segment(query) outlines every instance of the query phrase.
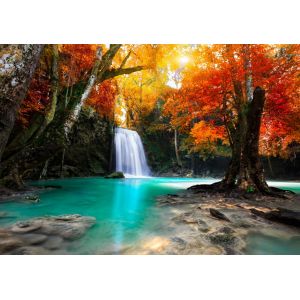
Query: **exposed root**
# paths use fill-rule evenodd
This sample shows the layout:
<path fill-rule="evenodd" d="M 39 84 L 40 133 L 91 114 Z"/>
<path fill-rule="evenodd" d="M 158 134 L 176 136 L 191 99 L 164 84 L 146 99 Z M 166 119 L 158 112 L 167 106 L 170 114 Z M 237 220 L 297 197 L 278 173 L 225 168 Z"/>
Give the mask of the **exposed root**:
<path fill-rule="evenodd" d="M 295 195 L 294 192 L 273 187 L 268 187 L 266 188 L 247 191 L 237 186 L 228 186 L 222 181 L 211 184 L 201 184 L 192 186 L 187 189 L 193 193 L 205 193 L 213 195 L 222 193 L 226 197 L 231 197 L 243 199 L 255 198 L 259 198 L 262 196 L 267 196 L 276 198 L 289 199 Z"/>

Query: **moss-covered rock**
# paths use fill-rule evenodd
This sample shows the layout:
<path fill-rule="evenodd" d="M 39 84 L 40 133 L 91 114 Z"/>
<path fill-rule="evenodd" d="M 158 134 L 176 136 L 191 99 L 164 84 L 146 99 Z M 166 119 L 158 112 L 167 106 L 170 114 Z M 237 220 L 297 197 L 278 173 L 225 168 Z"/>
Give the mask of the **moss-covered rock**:
<path fill-rule="evenodd" d="M 125 178 L 124 174 L 121 172 L 114 172 L 106 176 L 105 177 L 105 178 L 110 179 Z"/>

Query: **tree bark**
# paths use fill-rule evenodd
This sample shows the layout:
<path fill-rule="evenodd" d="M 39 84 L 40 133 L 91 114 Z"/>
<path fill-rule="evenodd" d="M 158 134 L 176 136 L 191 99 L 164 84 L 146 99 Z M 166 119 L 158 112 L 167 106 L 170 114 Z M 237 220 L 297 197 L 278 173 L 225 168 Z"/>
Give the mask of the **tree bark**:
<path fill-rule="evenodd" d="M 265 91 L 257 86 L 253 94 L 253 100 L 249 103 L 244 103 L 239 114 L 236 133 L 233 139 L 232 158 L 227 172 L 223 181 L 221 182 L 224 187 L 228 189 L 237 188 L 246 191 L 254 191 L 268 194 L 270 191 L 265 179 L 263 168 L 259 156 L 259 141 L 261 120 L 265 101 Z"/>
<path fill-rule="evenodd" d="M 30 123 L 29 127 L 19 132 L 9 143 L 6 147 L 3 156 L 4 160 L 11 155 L 17 151 L 21 149 L 27 144 L 38 138 L 49 124 L 53 121 L 56 110 L 58 98 L 59 88 L 59 77 L 58 64 L 59 58 L 58 45 L 54 44 L 55 45 L 51 45 L 52 51 L 51 77 L 50 99 L 44 113 L 38 113 L 34 115 Z"/>
<path fill-rule="evenodd" d="M 182 163 L 180 158 L 178 146 L 178 132 L 176 127 L 174 130 L 174 143 L 176 158 L 178 166 L 182 167 Z"/>
<path fill-rule="evenodd" d="M 50 102 L 48 106 L 46 107 L 45 116 L 43 123 L 36 135 L 35 138 L 38 138 L 39 136 L 45 129 L 53 120 L 55 115 L 58 98 L 59 88 L 59 66 L 58 68 L 59 60 L 58 44 L 53 44 L 52 47 L 52 56 L 51 77 L 51 91 Z"/>
<path fill-rule="evenodd" d="M 41 45 L 4 45 L 0 46 L 0 122 L 0 161 L 15 121 L 18 110 L 22 101 L 25 97 L 30 83 L 37 65 L 43 46 Z"/>

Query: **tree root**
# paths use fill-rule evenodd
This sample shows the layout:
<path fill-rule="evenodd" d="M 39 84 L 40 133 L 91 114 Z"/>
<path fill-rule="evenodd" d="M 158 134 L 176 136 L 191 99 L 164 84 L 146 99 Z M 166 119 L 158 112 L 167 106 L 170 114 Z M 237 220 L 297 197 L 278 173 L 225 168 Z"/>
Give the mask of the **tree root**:
<path fill-rule="evenodd" d="M 225 194 L 226 197 L 231 197 L 245 199 L 252 199 L 256 197 L 267 196 L 277 198 L 286 199 L 290 199 L 295 193 L 291 191 L 281 189 L 273 187 L 268 187 L 267 189 L 263 188 L 264 189 L 258 189 L 254 191 L 247 191 L 236 186 L 230 186 L 226 185 L 223 181 L 221 181 L 211 184 L 201 184 L 192 186 L 187 189 L 195 194 L 200 193 L 205 193 L 213 195 L 218 194 Z"/>

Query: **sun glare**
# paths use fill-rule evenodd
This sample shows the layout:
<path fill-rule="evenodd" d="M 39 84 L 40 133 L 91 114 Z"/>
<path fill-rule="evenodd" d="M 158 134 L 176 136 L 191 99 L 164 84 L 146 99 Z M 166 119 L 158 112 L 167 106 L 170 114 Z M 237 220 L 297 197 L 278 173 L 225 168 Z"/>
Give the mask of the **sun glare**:
<path fill-rule="evenodd" d="M 182 56 L 182 58 L 181 56 L 179 60 L 181 64 L 184 65 L 188 63 L 189 59 L 187 56 Z"/>

